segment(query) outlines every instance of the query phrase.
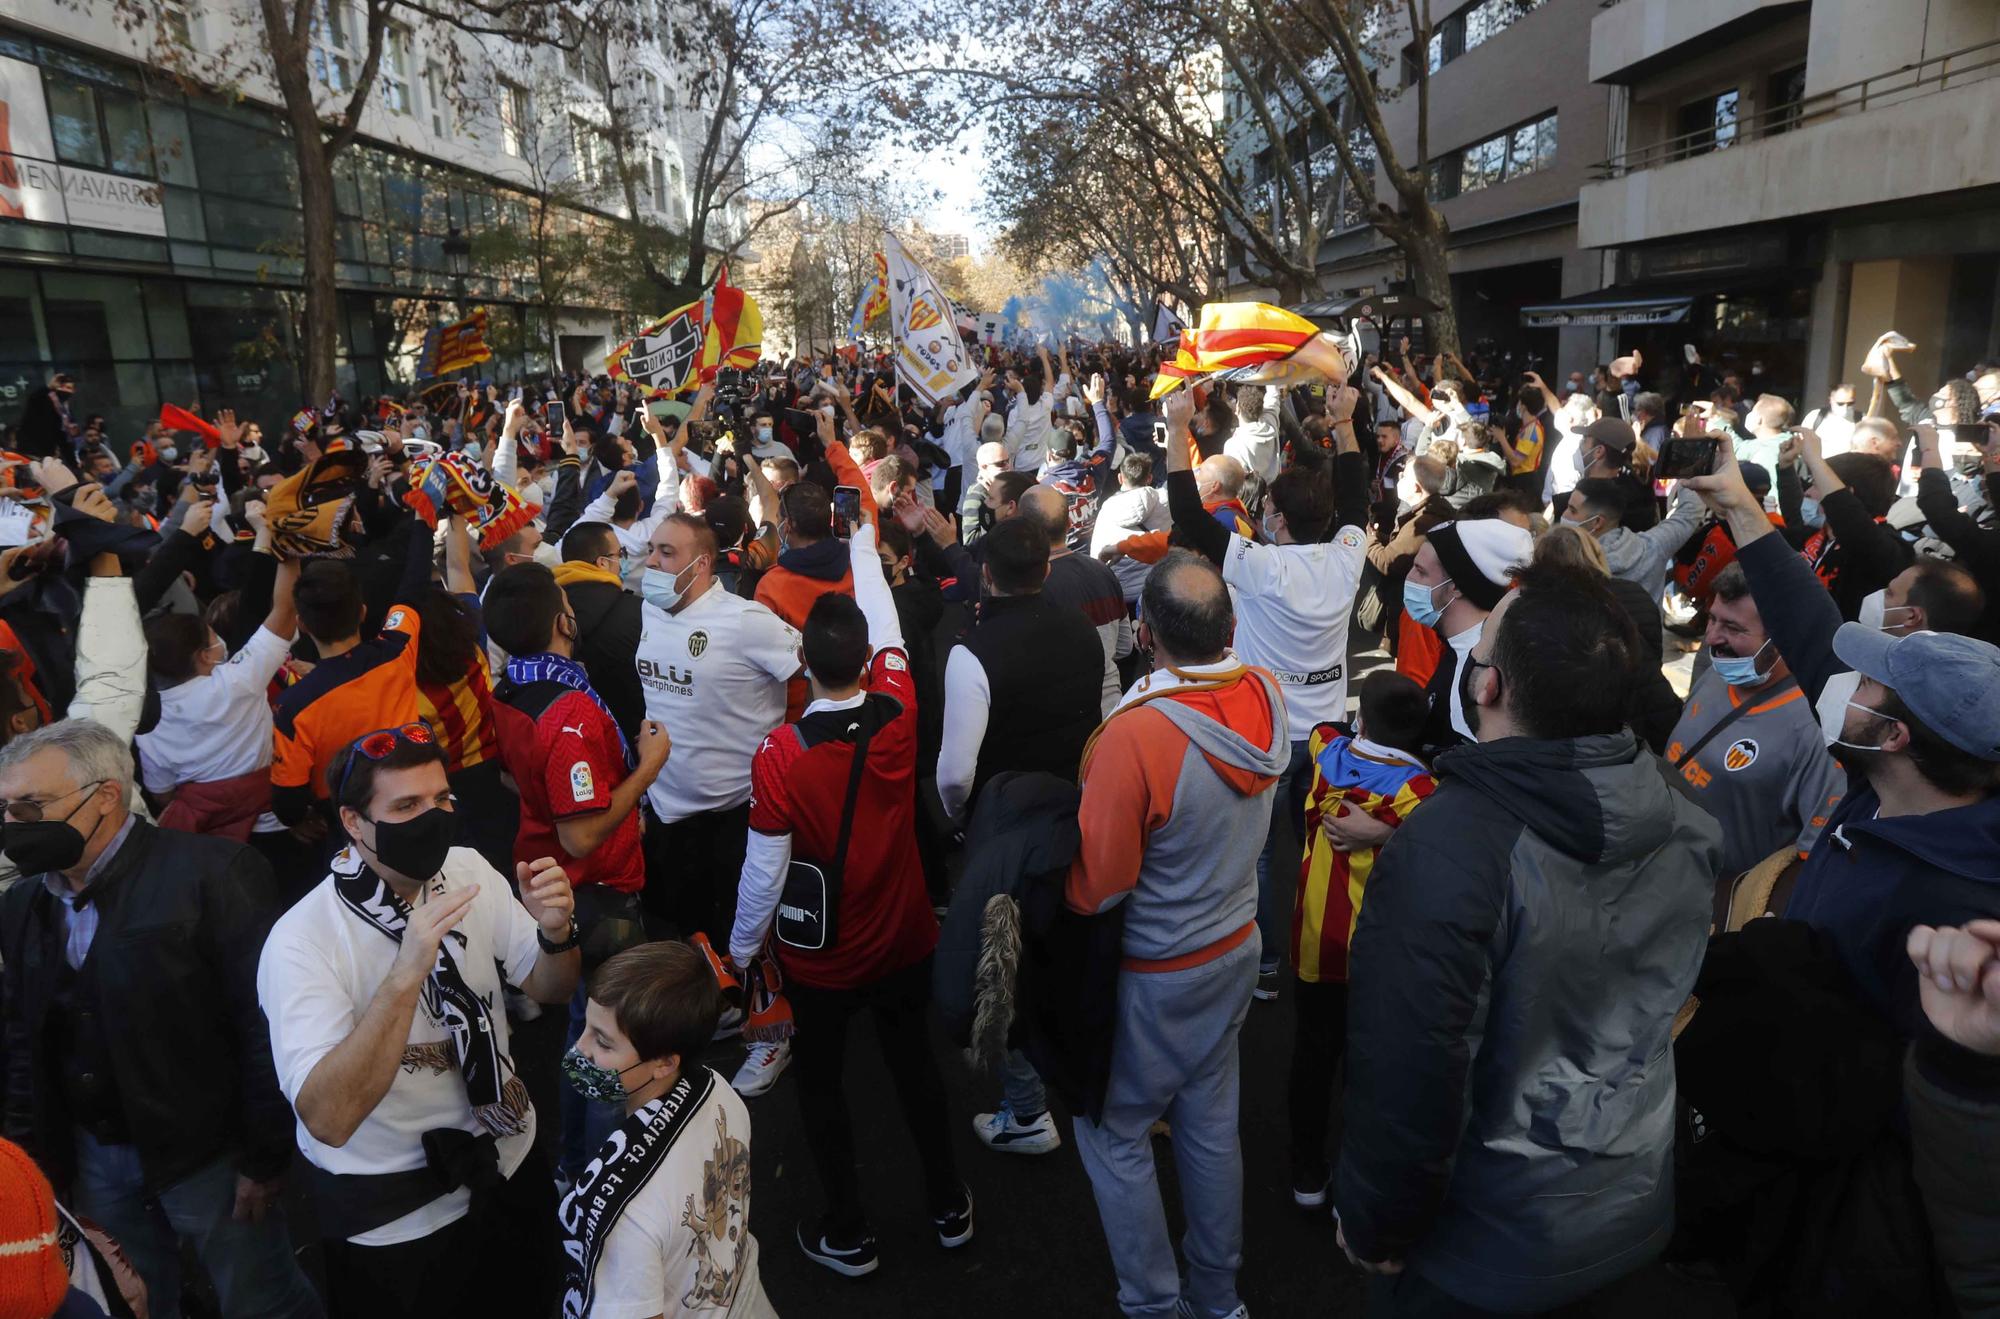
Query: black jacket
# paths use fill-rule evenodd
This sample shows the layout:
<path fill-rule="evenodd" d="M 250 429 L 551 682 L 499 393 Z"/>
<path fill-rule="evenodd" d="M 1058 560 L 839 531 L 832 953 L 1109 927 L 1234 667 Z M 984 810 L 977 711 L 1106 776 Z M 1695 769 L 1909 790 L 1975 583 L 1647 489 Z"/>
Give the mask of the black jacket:
<path fill-rule="evenodd" d="M 225 1154 L 236 1153 L 241 1173 L 265 1181 L 281 1171 L 294 1150 L 294 1116 L 275 1079 L 267 1024 L 259 1004 L 255 977 L 262 944 L 280 908 L 271 869 L 257 852 L 226 840 L 158 828 L 140 819 L 92 886 L 101 905 L 100 924 L 78 985 L 76 1010 L 97 1016 L 128 1129 L 150 1189 L 163 1189 Z M 72 1128 L 63 1111 L 50 1037 L 50 1015 L 63 965 L 63 926 L 56 901 L 38 877 L 23 877 L 0 900 L 0 957 L 4 958 L 4 1014 L 7 1066 L 4 1112 L 6 1135 L 29 1150 L 59 1188 L 67 1185 L 73 1172 Z"/>
<path fill-rule="evenodd" d="M 602 697 L 628 740 L 635 740 L 645 716 L 645 701 L 634 661 L 643 626 L 641 601 L 636 595 L 608 582 L 579 580 L 564 588 L 577 619 L 579 637 L 575 657 L 582 663 L 594 689 Z"/>

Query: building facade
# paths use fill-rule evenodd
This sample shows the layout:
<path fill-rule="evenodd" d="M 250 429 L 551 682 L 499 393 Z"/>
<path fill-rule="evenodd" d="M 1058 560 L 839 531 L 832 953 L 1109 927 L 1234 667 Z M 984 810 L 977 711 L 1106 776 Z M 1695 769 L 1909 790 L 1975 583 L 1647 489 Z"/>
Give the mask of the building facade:
<path fill-rule="evenodd" d="M 1611 94 L 1586 78 L 1591 24 L 1602 0 L 1428 0 L 1432 34 L 1424 49 L 1391 32 L 1373 44 L 1396 55 L 1384 61 L 1375 78 L 1385 124 L 1400 161 L 1416 160 L 1419 67 L 1427 75 L 1430 194 L 1451 227 L 1452 280 L 1463 345 L 1550 375 L 1601 361 L 1596 331 L 1552 326 L 1524 331 L 1521 308 L 1598 289 L 1606 278 L 1604 257 L 1578 245 L 1577 195 L 1603 157 Z M 1383 292 L 1406 276 L 1401 254 L 1364 223 L 1365 198 L 1343 198 L 1337 229 L 1321 245 L 1318 266 L 1327 298 Z M 1264 137 L 1236 94 L 1228 96 L 1226 129 L 1257 183 Z M 1231 272 L 1239 293 L 1259 290 L 1257 273 L 1239 268 Z M 1371 144 L 1350 113 L 1354 148 L 1372 158 Z M 1391 195 L 1378 165 L 1375 196 Z"/>
<path fill-rule="evenodd" d="M 0 15 L 0 416 L 6 416 L 55 369 L 77 376 L 79 405 L 129 427 L 157 414 L 160 403 L 259 410 L 297 405 L 302 226 L 297 169 L 275 88 L 264 75 L 254 4 L 162 5 L 159 28 L 122 26 L 110 4 L 23 0 Z M 556 223 L 587 228 L 628 214 L 624 183 L 608 161 L 609 97 L 616 88 L 628 117 L 639 217 L 674 228 L 686 224 L 695 151 L 706 128 L 676 102 L 681 82 L 664 29 L 619 50 L 493 49 L 484 38 L 391 27 L 357 140 L 336 159 L 338 388 L 349 397 L 410 385 L 424 328 L 487 308 L 496 377 L 597 364 L 632 316 L 609 305 L 544 306 L 530 262 L 496 236 L 528 232 L 536 207 L 560 196 Z M 325 109 L 342 104 L 363 58 L 359 5 L 320 0 L 310 64 Z"/>
<path fill-rule="evenodd" d="M 1618 0 L 1590 23 L 1590 78 L 1613 95 L 1607 158 L 1580 194 L 1579 241 L 1613 263 L 1616 278 L 1596 305 L 1545 309 L 1541 317 L 1605 321 L 1616 350 L 1645 349 L 1651 384 L 1673 390 L 1687 344 L 1761 387 L 1816 406 L 1833 383 L 1859 381 L 1859 362 L 1879 334 L 1893 327 L 1917 344 L 1904 369 L 1925 385 L 2000 354 L 2000 6 L 1981 0 Z"/>

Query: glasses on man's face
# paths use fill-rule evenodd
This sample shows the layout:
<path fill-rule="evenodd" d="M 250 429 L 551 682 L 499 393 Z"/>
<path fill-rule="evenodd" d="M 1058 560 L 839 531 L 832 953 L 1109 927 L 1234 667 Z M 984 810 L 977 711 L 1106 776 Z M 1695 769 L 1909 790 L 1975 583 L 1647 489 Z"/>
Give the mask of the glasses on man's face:
<path fill-rule="evenodd" d="M 0 817 L 19 823 L 33 823 L 43 821 L 47 807 L 73 796 L 93 791 L 108 780 L 99 780 L 46 799 L 27 797 L 0 802 Z"/>

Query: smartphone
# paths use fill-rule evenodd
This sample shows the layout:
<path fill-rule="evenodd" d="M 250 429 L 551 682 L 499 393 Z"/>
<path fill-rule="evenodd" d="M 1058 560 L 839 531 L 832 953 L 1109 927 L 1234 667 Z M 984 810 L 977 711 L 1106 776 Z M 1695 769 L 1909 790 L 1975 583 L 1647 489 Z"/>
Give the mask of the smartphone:
<path fill-rule="evenodd" d="M 855 527 L 863 521 L 861 500 L 863 491 L 858 487 L 843 485 L 834 488 L 832 499 L 832 519 L 833 531 L 837 538 L 844 540 L 851 538 Z"/>
<path fill-rule="evenodd" d="M 1660 479 L 1681 479 L 1710 475 L 1714 470 L 1720 445 L 1719 437 L 1673 437 L 1664 441 L 1653 475 Z"/>
<path fill-rule="evenodd" d="M 1156 420 L 1152 427 L 1152 435 L 1153 443 L 1163 450 L 1168 442 L 1168 428 L 1164 421 Z"/>

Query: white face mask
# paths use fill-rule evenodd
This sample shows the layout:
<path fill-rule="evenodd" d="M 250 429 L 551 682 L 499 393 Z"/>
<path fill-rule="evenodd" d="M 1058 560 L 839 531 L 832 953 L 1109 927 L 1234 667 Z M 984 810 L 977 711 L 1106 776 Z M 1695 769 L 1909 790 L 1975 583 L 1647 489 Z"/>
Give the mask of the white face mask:
<path fill-rule="evenodd" d="M 1846 741 L 1843 736 L 1847 713 L 1850 708 L 1880 718 L 1880 712 L 1852 700 L 1863 676 L 1854 670 L 1830 677 L 1815 704 L 1823 740 L 1829 748 L 1844 746 L 1857 750 L 1868 751 L 1881 750 L 1880 744 L 1865 744 Z"/>
<path fill-rule="evenodd" d="M 1885 631 L 1907 626 L 1907 616 L 1912 610 L 1911 606 L 1897 606 L 1892 609 L 1886 606 L 1886 589 L 1879 589 L 1866 596 L 1859 607 L 1857 620 L 1862 626 L 1880 631 Z M 1887 613 L 1899 614 L 1899 620 L 1893 624 L 1887 622 Z"/>

